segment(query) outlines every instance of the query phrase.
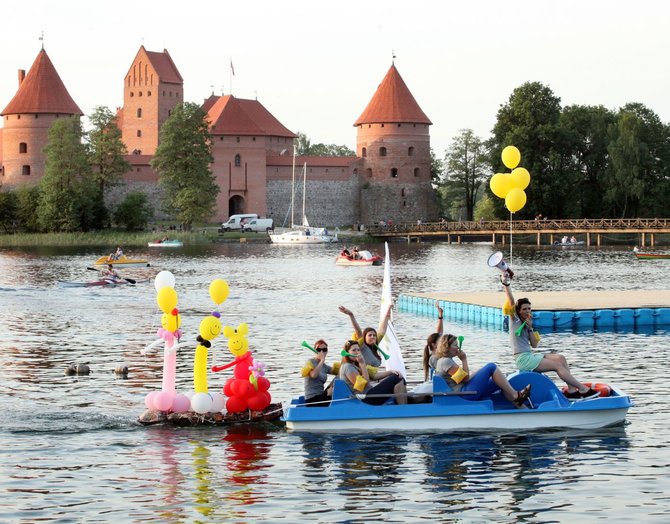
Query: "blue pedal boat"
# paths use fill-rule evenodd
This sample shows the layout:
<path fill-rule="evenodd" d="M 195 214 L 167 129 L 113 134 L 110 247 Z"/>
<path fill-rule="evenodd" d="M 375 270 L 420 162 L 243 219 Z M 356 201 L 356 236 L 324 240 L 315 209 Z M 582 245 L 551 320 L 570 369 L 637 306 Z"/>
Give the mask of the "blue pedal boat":
<path fill-rule="evenodd" d="M 327 432 L 393 431 L 410 432 L 426 431 L 431 432 L 531 430 L 555 428 L 566 429 L 594 429 L 623 423 L 628 410 L 633 404 L 632 400 L 616 386 L 611 386 L 610 396 L 578 401 L 568 400 L 558 387 L 545 375 L 535 372 L 517 372 L 508 377 L 512 386 L 518 391 L 528 384 L 532 386 L 530 400 L 523 409 L 516 408 L 498 391 L 489 398 L 480 400 L 468 399 L 467 394 L 454 393 L 440 376 L 433 377 L 433 394 L 430 403 L 398 405 L 392 398 L 381 406 L 370 405 L 362 401 L 359 395 L 353 395 L 343 381 L 336 379 L 331 404 L 323 407 L 306 407 L 303 396 L 294 398 L 284 411 L 283 420 L 290 431 Z"/>

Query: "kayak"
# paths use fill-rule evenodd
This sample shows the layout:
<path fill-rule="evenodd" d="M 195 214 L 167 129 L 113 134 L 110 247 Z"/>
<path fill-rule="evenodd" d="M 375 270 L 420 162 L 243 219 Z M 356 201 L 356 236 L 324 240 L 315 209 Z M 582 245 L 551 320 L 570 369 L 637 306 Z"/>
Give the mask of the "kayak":
<path fill-rule="evenodd" d="M 164 241 L 159 240 L 151 242 L 148 243 L 148 247 L 181 247 L 183 246 L 183 242 L 179 240 L 166 240 Z"/>
<path fill-rule="evenodd" d="M 93 265 L 98 266 L 105 266 L 109 264 L 116 266 L 133 267 L 138 266 L 145 267 L 149 267 L 150 265 L 148 261 L 144 259 L 133 259 L 123 256 L 116 260 L 111 260 L 108 256 L 104 256 L 99 258 Z"/>
<path fill-rule="evenodd" d="M 666 259 L 670 259 L 670 253 L 661 253 L 639 252 L 635 252 L 636 258 L 640 260 L 649 260 Z"/>
<path fill-rule="evenodd" d="M 67 281 L 59 280 L 58 283 L 60 287 L 88 287 L 107 286 L 130 285 L 134 285 L 135 282 L 131 283 L 126 280 L 118 280 L 118 281 L 110 279 L 101 279 L 101 280 L 85 282 Z"/>
<path fill-rule="evenodd" d="M 428 431 L 446 432 L 467 431 L 536 430 L 553 428 L 594 429 L 622 423 L 628 410 L 633 404 L 630 398 L 614 385 L 610 386 L 609 396 L 577 401 L 568 399 L 554 383 L 543 374 L 535 372 L 517 372 L 508 377 L 510 384 L 517 390 L 522 390 L 526 385 L 531 384 L 531 396 L 523 409 L 517 409 L 498 391 L 489 397 L 481 400 L 470 400 L 467 393 L 453 392 L 440 376 L 433 377 L 432 392 L 427 393 L 428 403 L 395 404 L 392 394 L 384 405 L 371 405 L 363 402 L 360 395 L 354 395 L 343 381 L 336 379 L 331 404 L 324 407 L 306 407 L 302 396 L 293 399 L 286 409 L 282 418 L 289 430 L 315 432 L 333 431 L 350 432 L 400 431 L 405 432 Z"/>

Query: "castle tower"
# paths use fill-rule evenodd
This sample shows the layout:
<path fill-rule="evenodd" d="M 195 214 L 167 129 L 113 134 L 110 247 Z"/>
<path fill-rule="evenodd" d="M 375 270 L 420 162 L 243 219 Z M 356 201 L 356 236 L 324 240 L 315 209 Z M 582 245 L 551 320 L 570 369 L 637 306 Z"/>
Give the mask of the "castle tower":
<path fill-rule="evenodd" d="M 123 108 L 118 115 L 118 120 L 122 133 L 122 139 L 131 154 L 153 155 L 158 145 L 160 128 L 169 116 L 172 109 L 178 104 L 183 103 L 183 80 L 167 50 L 160 52 L 150 52 L 141 46 L 124 79 L 124 99 Z"/>
<path fill-rule="evenodd" d="M 2 164 L 0 168 L 0 181 L 4 187 L 14 187 L 25 184 L 35 184 L 44 174 L 46 157 L 43 151 L 48 141 L 48 130 L 56 119 L 75 115 L 82 116 L 82 112 L 69 94 L 45 50 L 41 49 L 26 76 L 25 70 L 19 70 L 19 88 L 14 97 L 0 114 L 3 118 L 2 141 Z"/>
<path fill-rule="evenodd" d="M 361 159 L 358 173 L 362 180 L 361 201 L 361 223 L 370 223 L 391 219 L 397 222 L 435 219 L 437 210 L 430 172 L 431 165 L 429 127 L 432 123 L 419 106 L 394 65 L 392 65 L 366 108 L 354 124 L 357 128 L 357 156 Z"/>

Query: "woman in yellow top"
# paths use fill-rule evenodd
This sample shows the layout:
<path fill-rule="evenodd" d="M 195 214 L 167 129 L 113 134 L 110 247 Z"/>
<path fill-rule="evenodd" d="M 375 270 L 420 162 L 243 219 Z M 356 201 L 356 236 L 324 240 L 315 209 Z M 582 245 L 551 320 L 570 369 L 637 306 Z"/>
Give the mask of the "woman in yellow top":
<path fill-rule="evenodd" d="M 459 348 L 457 336 L 447 334 L 440 337 L 437 344 L 436 354 L 437 360 L 435 373 L 443 378 L 453 391 L 468 391 L 476 393 L 468 397 L 477 400 L 489 397 L 498 389 L 502 390 L 504 397 L 517 407 L 522 407 L 530 396 L 531 386 L 529 385 L 517 392 L 511 385 L 495 363 L 488 363 L 471 376 L 466 354 Z M 461 362 L 460 366 L 454 359 L 458 358 Z"/>

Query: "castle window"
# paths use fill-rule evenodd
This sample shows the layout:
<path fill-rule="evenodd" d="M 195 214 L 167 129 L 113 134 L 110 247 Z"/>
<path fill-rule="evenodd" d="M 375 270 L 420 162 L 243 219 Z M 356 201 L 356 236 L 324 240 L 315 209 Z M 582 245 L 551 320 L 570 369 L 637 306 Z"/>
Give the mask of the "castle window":
<path fill-rule="evenodd" d="M 236 138 L 236 142 L 239 143 L 240 142 L 240 138 L 238 135 Z"/>
<path fill-rule="evenodd" d="M 382 128 L 385 127 L 385 124 L 382 123 L 381 126 Z"/>
<path fill-rule="evenodd" d="M 141 96 L 139 97 L 143 96 L 143 92 L 141 91 L 139 91 L 138 94 L 138 96 Z"/>
<path fill-rule="evenodd" d="M 414 171 L 414 175 L 415 177 L 419 177 L 420 175 L 420 170 L 419 168 L 415 168 Z"/>
<path fill-rule="evenodd" d="M 172 97 L 172 91 L 169 91 L 169 97 Z"/>
<path fill-rule="evenodd" d="M 405 197 L 405 188 L 402 188 L 401 191 L 401 197 Z"/>
<path fill-rule="evenodd" d="M 404 199 L 402 202 L 402 206 L 405 207 L 406 207 L 406 202 Z"/>
<path fill-rule="evenodd" d="M 252 141 L 256 141 L 256 137 L 252 137 Z"/>
<path fill-rule="evenodd" d="M 152 96 L 151 95 L 151 91 L 148 91 L 147 94 L 148 97 Z"/>
<path fill-rule="evenodd" d="M 166 92 L 164 90 L 162 93 L 162 96 L 165 96 Z"/>
<path fill-rule="evenodd" d="M 379 151 L 379 155 L 383 157 L 387 155 L 387 149 L 384 147 L 380 147 Z"/>
<path fill-rule="evenodd" d="M 366 171 L 368 177 L 372 177 L 372 170 L 371 168 L 367 168 Z"/>
<path fill-rule="evenodd" d="M 134 94 L 131 90 L 130 95 L 130 97 L 134 97 Z"/>
<path fill-rule="evenodd" d="M 236 154 L 235 156 L 234 163 L 236 167 L 242 166 L 241 165 L 241 158 L 240 154 Z"/>
<path fill-rule="evenodd" d="M 220 136 L 220 141 L 223 141 L 224 139 L 224 137 L 222 136 Z"/>
<path fill-rule="evenodd" d="M 39 118 L 39 114 L 36 114 L 34 115 L 35 119 Z"/>
<path fill-rule="evenodd" d="M 23 154 L 27 153 L 27 143 L 23 142 L 22 141 L 19 145 L 19 153 Z"/>
<path fill-rule="evenodd" d="M 413 147 L 409 147 L 408 150 L 408 156 L 414 156 L 415 152 L 415 148 Z"/>
<path fill-rule="evenodd" d="M 22 168 L 22 175 L 29 176 L 31 171 L 30 165 L 23 165 Z"/>
<path fill-rule="evenodd" d="M 137 118 L 142 118 L 142 110 L 143 109 L 139 108 L 137 110 Z"/>
<path fill-rule="evenodd" d="M 21 119 L 21 115 L 17 115 L 17 120 L 20 120 Z"/>
<path fill-rule="evenodd" d="M 364 147 L 362 149 L 362 156 L 363 158 L 367 157 L 367 149 L 368 148 Z"/>
<path fill-rule="evenodd" d="M 392 178 L 397 178 L 398 176 L 398 172 L 397 168 L 392 168 L 390 173 Z"/>
<path fill-rule="evenodd" d="M 403 125 L 399 123 L 397 125 L 398 129 L 399 128 Z"/>
<path fill-rule="evenodd" d="M 141 130 L 137 130 L 137 137 L 141 137 L 142 136 L 142 132 Z"/>
<path fill-rule="evenodd" d="M 168 110 L 168 116 L 171 116 L 171 110 Z"/>
<path fill-rule="evenodd" d="M 358 168 L 354 168 L 353 170 L 353 174 L 356 175 L 358 175 Z"/>

